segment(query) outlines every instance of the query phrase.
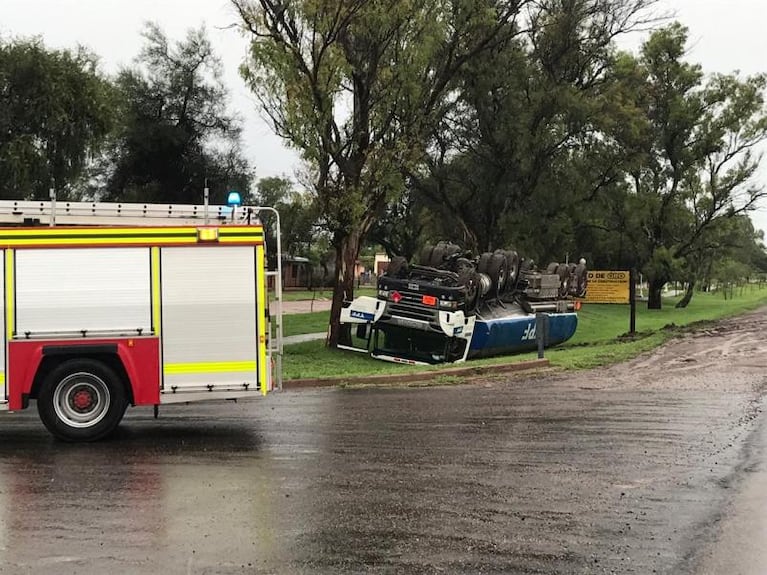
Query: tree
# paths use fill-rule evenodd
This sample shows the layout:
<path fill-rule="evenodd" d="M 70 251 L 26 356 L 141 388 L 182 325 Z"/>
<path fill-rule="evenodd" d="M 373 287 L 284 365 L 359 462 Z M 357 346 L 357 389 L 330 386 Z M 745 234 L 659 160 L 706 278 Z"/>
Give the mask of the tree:
<path fill-rule="evenodd" d="M 212 203 L 225 203 L 227 191 L 236 189 L 245 195 L 249 193 L 252 173 L 240 150 L 240 128 L 238 120 L 226 111 L 226 91 L 221 79 L 222 67 L 212 48 L 204 29 L 190 30 L 183 41 L 171 42 L 156 24 L 148 24 L 143 34 L 146 42 L 135 67 L 122 70 L 117 77 L 117 85 L 122 97 L 121 124 L 111 152 L 106 197 L 113 200 L 200 203 L 205 186 L 210 187 Z"/>
<path fill-rule="evenodd" d="M 761 75 L 741 79 L 735 75 L 716 75 L 705 82 L 701 67 L 683 61 L 688 30 L 676 23 L 654 33 L 643 46 L 638 60 L 627 57 L 622 62 L 626 80 L 632 85 L 637 109 L 641 111 L 643 124 L 623 142 L 635 151 L 637 160 L 629 171 L 634 193 L 639 200 L 640 214 L 638 224 L 643 233 L 638 250 L 648 254 L 642 264 L 649 283 L 648 309 L 661 309 L 661 289 L 700 245 L 703 235 L 720 221 L 750 211 L 766 192 L 752 181 L 761 157 L 753 151 L 767 136 L 767 118 L 763 96 L 767 78 Z"/>
<path fill-rule="evenodd" d="M 309 195 L 295 190 L 293 184 L 290 179 L 279 177 L 268 177 L 259 180 L 256 187 L 255 203 L 262 206 L 274 207 L 280 215 L 281 229 L 281 246 L 283 254 L 295 256 L 306 256 L 310 249 L 317 234 L 316 226 L 318 217 L 315 204 Z M 276 235 L 271 214 L 265 213 L 261 216 L 266 226 L 266 236 L 267 252 L 270 256 L 276 254 Z"/>
<path fill-rule="evenodd" d="M 353 296 L 354 266 L 363 240 L 386 205 L 401 196 L 405 174 L 422 160 L 429 134 L 453 103 L 450 97 L 457 72 L 479 54 L 495 45 L 502 35 L 517 34 L 516 20 L 530 0 L 454 0 L 446 2 L 351 0 L 232 0 L 251 39 L 250 55 L 241 70 L 279 134 L 299 150 L 312 169 L 318 205 L 336 252 L 336 273 L 328 345 L 336 347 L 340 336 L 340 313 L 343 300 Z"/>
<path fill-rule="evenodd" d="M 369 234 L 370 241 L 383 247 L 389 257 L 403 256 L 410 262 L 424 242 L 423 238 L 426 234 L 431 222 L 429 211 L 422 200 L 422 196 L 416 193 L 411 184 L 397 201 L 390 202 L 385 211 L 374 223 Z"/>
<path fill-rule="evenodd" d="M 654 21 L 649 11 L 654 1 L 609 1 L 579 0 L 567 2 L 551 1 L 537 2 L 531 11 L 524 34 L 478 56 L 460 72 L 459 104 L 434 136 L 427 180 L 417 182 L 417 192 L 428 199 L 431 209 L 439 212 L 446 230 L 453 238 L 475 249 L 487 250 L 515 244 L 534 257 L 563 257 L 576 251 L 576 224 L 584 219 L 584 206 L 619 186 L 624 175 L 626 151 L 617 140 L 616 132 L 631 124 L 630 111 L 621 105 L 620 85 L 614 74 L 615 37 Z"/>
<path fill-rule="evenodd" d="M 113 123 L 112 89 L 108 81 L 99 74 L 96 57 L 87 51 L 47 50 L 40 40 L 22 40 L 8 43 L 0 42 L 0 179 L 2 196 L 8 198 L 46 198 L 52 186 L 62 200 L 72 198 L 77 184 L 91 157 L 97 153 Z"/>
<path fill-rule="evenodd" d="M 741 277 L 726 278 L 722 274 L 725 269 L 746 269 L 745 277 L 750 273 L 755 274 L 767 271 L 767 256 L 763 243 L 763 233 L 754 229 L 753 224 L 747 215 L 742 214 L 731 217 L 717 219 L 700 234 L 684 259 L 683 278 L 686 283 L 686 294 L 674 307 L 681 308 L 686 307 L 692 299 L 696 286 L 702 282 L 704 286 L 709 287 L 715 270 L 719 275 L 719 279 L 727 281 L 739 281 Z M 738 264 L 737 268 L 729 264 Z M 721 262 L 729 262 L 723 266 Z"/>

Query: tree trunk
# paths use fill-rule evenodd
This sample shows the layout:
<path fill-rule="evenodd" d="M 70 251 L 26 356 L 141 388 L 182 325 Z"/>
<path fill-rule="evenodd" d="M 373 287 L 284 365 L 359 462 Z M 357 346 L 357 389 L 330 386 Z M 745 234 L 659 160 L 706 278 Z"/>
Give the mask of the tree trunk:
<path fill-rule="evenodd" d="M 648 282 L 648 302 L 647 309 L 659 310 L 662 309 L 662 290 L 667 282 L 660 279 L 653 279 Z"/>
<path fill-rule="evenodd" d="M 335 348 L 340 344 L 350 344 L 350 330 L 341 330 L 340 317 L 343 302 L 353 298 L 354 288 L 354 274 L 356 261 L 359 254 L 360 244 L 358 233 L 352 233 L 335 242 L 336 248 L 336 266 L 335 279 L 330 316 L 330 327 L 326 343 L 326 347 Z"/>
<path fill-rule="evenodd" d="M 691 280 L 693 281 L 688 282 L 685 294 L 681 300 L 674 306 L 679 309 L 686 308 L 690 302 L 693 296 L 694 288 L 696 284 L 695 280 Z"/>

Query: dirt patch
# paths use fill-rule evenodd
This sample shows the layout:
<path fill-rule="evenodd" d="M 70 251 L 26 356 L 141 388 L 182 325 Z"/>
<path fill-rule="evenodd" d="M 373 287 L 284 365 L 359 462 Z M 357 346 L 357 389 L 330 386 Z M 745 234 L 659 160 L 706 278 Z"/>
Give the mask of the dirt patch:
<path fill-rule="evenodd" d="M 705 391 L 749 391 L 762 386 L 767 380 L 767 339 L 763 336 L 767 325 L 767 308 L 744 315 L 715 322 L 707 322 L 690 331 L 683 331 L 676 337 L 662 346 L 625 363 L 591 371 L 584 374 L 590 387 L 597 389 L 620 388 L 663 389 L 683 389 Z M 561 376 L 566 380 L 582 386 L 582 377 L 569 374 Z"/>

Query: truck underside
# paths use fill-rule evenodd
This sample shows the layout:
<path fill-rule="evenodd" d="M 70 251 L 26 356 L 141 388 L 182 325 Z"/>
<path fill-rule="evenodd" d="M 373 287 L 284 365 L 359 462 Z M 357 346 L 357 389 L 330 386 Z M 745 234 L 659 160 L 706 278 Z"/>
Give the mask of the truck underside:
<path fill-rule="evenodd" d="M 586 264 L 552 264 L 544 271 L 537 270 L 531 262 L 521 261 L 514 250 L 499 250 L 473 257 L 453 244 L 442 242 L 434 247 L 426 247 L 418 265 L 412 265 L 400 258 L 394 258 L 386 274 L 379 278 L 377 297 L 361 296 L 346 304 L 340 316 L 346 338 L 341 348 L 367 353 L 376 358 L 408 364 L 432 364 L 461 362 L 473 358 L 522 352 L 536 348 L 536 314 L 545 313 L 544 345 L 558 345 L 573 336 L 577 325 L 575 296 L 585 294 Z"/>

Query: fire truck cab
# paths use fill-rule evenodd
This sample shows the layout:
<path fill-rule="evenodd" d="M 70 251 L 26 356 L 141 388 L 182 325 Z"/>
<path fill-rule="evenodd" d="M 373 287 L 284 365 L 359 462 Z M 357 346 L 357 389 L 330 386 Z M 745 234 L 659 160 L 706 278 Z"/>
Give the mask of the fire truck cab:
<path fill-rule="evenodd" d="M 107 436 L 118 426 L 128 406 L 148 406 L 213 399 L 237 399 L 263 396 L 279 384 L 279 360 L 273 373 L 273 355 L 281 354 L 281 317 L 272 318 L 277 336 L 270 338 L 270 319 L 267 302 L 267 274 L 276 275 L 277 303 L 280 298 L 279 272 L 266 272 L 264 230 L 256 215 L 262 208 L 170 205 L 2 201 L 0 205 L 0 254 L 3 301 L 0 311 L 0 410 L 11 411 L 27 408 L 30 399 L 36 400 L 41 421 L 54 436 L 67 441 L 93 441 Z"/>

